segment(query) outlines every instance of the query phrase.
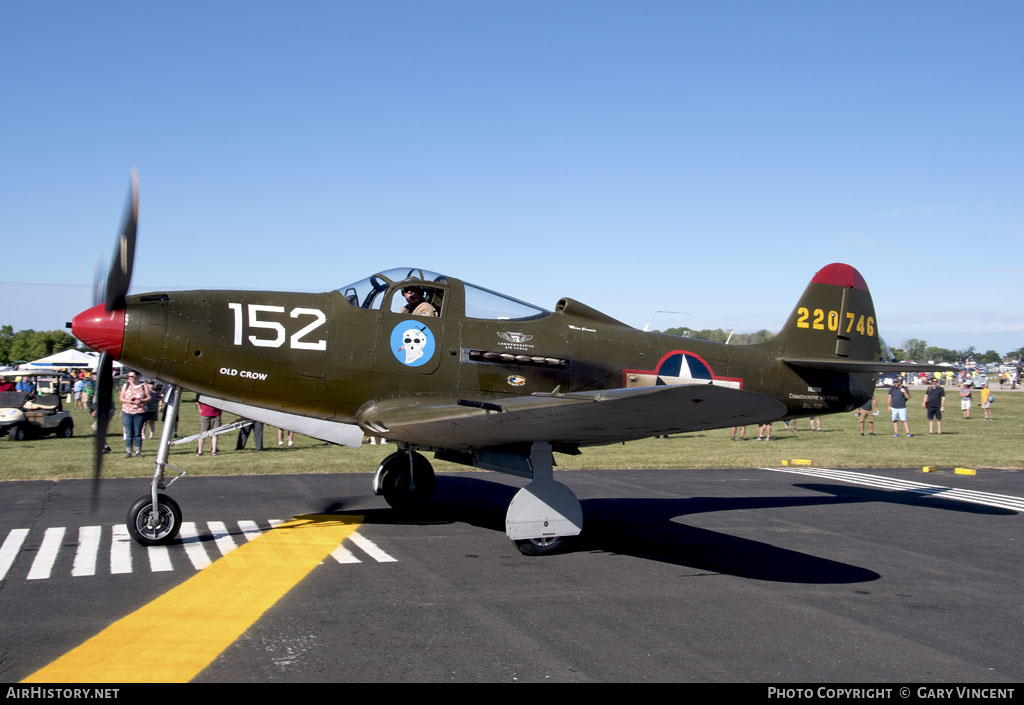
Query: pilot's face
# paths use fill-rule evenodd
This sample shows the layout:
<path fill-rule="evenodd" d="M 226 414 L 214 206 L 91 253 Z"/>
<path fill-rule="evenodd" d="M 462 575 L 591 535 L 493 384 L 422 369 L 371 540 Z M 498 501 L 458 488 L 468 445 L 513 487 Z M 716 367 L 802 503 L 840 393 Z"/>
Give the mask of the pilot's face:
<path fill-rule="evenodd" d="M 407 289 L 402 292 L 405 299 L 409 304 L 415 305 L 419 303 L 423 300 L 422 292 L 418 289 L 412 288 L 414 289 Z"/>

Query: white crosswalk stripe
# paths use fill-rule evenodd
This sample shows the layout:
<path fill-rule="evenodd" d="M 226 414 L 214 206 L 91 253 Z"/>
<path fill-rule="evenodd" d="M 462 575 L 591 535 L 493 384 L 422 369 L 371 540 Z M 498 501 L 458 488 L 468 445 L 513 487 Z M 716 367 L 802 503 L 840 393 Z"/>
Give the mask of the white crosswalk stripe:
<path fill-rule="evenodd" d="M 76 577 L 95 575 L 102 527 L 98 526 L 85 526 L 79 528 L 79 541 L 71 574 Z"/>
<path fill-rule="evenodd" d="M 54 564 L 56 560 L 65 531 L 65 527 L 54 527 L 46 529 L 43 539 L 28 575 L 29 580 L 49 578 Z"/>
<path fill-rule="evenodd" d="M 374 559 L 379 562 L 394 562 L 397 560 L 379 548 L 376 544 L 357 533 L 353 533 L 350 538 L 358 547 L 364 551 Z"/>
<path fill-rule="evenodd" d="M 132 561 L 131 546 L 133 542 L 124 523 L 112 527 L 112 533 L 110 557 L 110 568 L 111 574 L 123 574 L 132 572 Z"/>
<path fill-rule="evenodd" d="M 239 527 L 243 533 L 247 541 L 250 541 L 262 534 L 262 531 L 256 522 L 247 520 L 243 520 L 238 522 Z"/>
<path fill-rule="evenodd" d="M 183 522 L 179 532 L 179 538 L 184 546 L 186 554 L 195 569 L 199 570 L 210 565 L 211 561 L 203 546 L 202 540 L 206 537 L 200 535 L 195 522 Z"/>
<path fill-rule="evenodd" d="M 150 546 L 146 548 L 150 564 L 150 570 L 153 572 L 163 572 L 172 571 L 173 567 L 168 546 L 162 545 L 158 546 Z"/>
<path fill-rule="evenodd" d="M 1024 512 L 1024 497 L 1010 496 L 922 483 L 901 479 L 850 471 L 811 467 L 790 467 L 780 468 L 761 468 L 769 471 L 790 473 L 835 480 L 890 490 L 905 492 L 1013 510 L 1019 512 Z"/>
<path fill-rule="evenodd" d="M 237 545 L 223 522 L 217 521 L 210 521 L 208 526 L 213 535 L 214 541 L 222 556 L 226 555 L 236 548 Z"/>
<path fill-rule="evenodd" d="M 0 548 L 0 580 L 4 579 L 8 571 L 13 564 L 29 532 L 29 529 L 14 529 L 8 534 Z"/>
<path fill-rule="evenodd" d="M 42 530 L 19 528 L 10 530 L 0 545 L 0 581 L 12 579 L 19 575 L 17 558 L 22 553 L 33 556 L 28 571 L 19 573 L 26 580 L 43 580 L 62 575 L 83 578 L 109 573 L 113 575 L 133 573 L 136 569 L 156 573 L 178 570 L 198 571 L 210 565 L 213 561 L 284 522 L 278 518 L 264 521 L 241 520 L 231 524 L 223 521 L 183 522 L 178 539 L 169 545 L 142 547 L 132 539 L 125 524 L 109 526 L 53 527 Z M 357 564 L 365 562 L 389 563 L 397 561 L 375 543 L 354 531 L 331 555 L 335 562 L 342 564 Z M 61 551 L 66 548 L 73 550 L 73 557 L 61 559 Z M 358 551 L 350 550 L 349 541 Z M 109 553 L 104 547 L 109 542 Z M 109 554 L 109 566 L 105 562 Z"/>

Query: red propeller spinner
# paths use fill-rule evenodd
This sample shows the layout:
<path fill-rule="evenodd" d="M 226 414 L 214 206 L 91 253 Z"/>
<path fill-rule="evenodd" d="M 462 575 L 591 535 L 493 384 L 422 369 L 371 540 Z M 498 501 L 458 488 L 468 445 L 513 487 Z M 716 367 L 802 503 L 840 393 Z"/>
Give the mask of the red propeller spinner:
<path fill-rule="evenodd" d="M 72 334 L 81 341 L 94 350 L 108 353 L 114 360 L 120 357 L 123 342 L 125 319 L 125 312 L 123 308 L 111 311 L 107 311 L 104 304 L 98 304 L 78 314 L 72 321 Z"/>

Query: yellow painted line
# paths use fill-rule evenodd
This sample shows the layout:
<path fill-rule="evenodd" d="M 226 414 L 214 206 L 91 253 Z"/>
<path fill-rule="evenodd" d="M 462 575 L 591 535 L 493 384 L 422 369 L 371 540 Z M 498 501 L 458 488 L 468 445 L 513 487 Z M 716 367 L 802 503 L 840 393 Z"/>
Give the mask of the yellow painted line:
<path fill-rule="evenodd" d="M 175 588 L 131 614 L 119 620 L 89 640 L 25 679 L 25 683 L 186 682 L 192 679 L 324 559 L 349 535 L 358 528 L 364 517 L 353 515 L 302 515 L 267 532 L 229 553 Z"/>

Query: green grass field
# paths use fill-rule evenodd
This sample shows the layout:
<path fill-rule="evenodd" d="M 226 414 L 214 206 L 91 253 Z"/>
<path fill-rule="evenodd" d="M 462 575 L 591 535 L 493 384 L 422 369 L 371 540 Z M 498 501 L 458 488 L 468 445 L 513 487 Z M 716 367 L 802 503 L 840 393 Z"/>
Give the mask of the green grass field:
<path fill-rule="evenodd" d="M 757 428 L 749 426 L 747 442 L 731 442 L 729 428 L 585 449 L 580 456 L 555 455 L 560 469 L 736 468 L 779 465 L 783 459 L 802 458 L 822 467 L 915 467 L 1024 468 L 1024 392 L 996 392 L 992 422 L 983 420 L 977 393 L 970 420 L 962 419 L 956 388 L 947 389 L 947 405 L 942 436 L 929 436 L 922 403 L 923 389 L 914 389 L 908 409 L 912 438 L 894 438 L 885 408 L 885 389 L 876 393 L 881 412 L 875 420 L 877 436 L 860 436 L 856 418 L 851 412 L 823 417 L 822 432 L 811 432 L 806 418 L 799 421 L 796 433 L 784 430 L 781 423 L 774 424 L 772 442 L 756 442 Z M 236 433 L 219 437 L 218 457 L 196 456 L 194 442 L 172 448 L 169 462 L 193 475 L 246 475 L 292 473 L 341 473 L 372 472 L 395 445 L 375 446 L 365 444 L 359 450 L 325 445 L 311 438 L 296 436 L 294 448 L 278 448 L 274 429 L 266 428 L 264 452 L 248 450 L 235 451 Z M 76 436 L 70 439 L 44 438 L 20 442 L 0 438 L 0 480 L 48 480 L 90 477 L 93 439 L 87 412 L 74 411 Z M 119 424 L 115 417 L 108 440 L 113 452 L 105 457 L 104 477 L 152 477 L 157 441 L 144 441 L 142 458 L 125 459 Z M 193 404 L 184 404 L 180 426 L 183 436 L 198 431 L 198 416 Z M 467 467 L 431 460 L 437 472 L 466 471 Z M 235 419 L 225 415 L 225 423 Z"/>

